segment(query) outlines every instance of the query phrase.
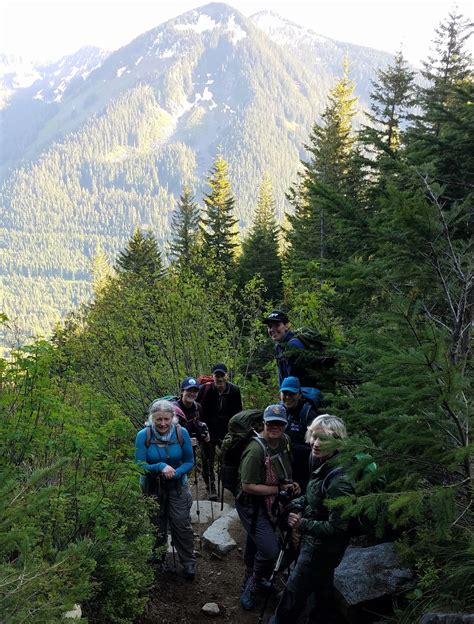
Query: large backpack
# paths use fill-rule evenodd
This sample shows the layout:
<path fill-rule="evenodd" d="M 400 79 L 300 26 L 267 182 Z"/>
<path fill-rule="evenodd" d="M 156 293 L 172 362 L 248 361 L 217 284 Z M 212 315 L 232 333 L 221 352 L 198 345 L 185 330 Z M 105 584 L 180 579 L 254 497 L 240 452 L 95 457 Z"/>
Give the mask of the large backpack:
<path fill-rule="evenodd" d="M 299 349 L 294 347 L 290 344 L 285 347 L 295 360 L 296 371 L 295 374 L 300 377 L 302 386 L 308 386 L 308 390 L 318 388 L 324 392 L 327 391 L 334 392 L 334 367 L 336 363 L 336 357 L 327 354 L 326 341 L 318 331 L 306 325 L 295 330 L 293 338 L 298 338 L 304 346 L 304 349 Z"/>
<path fill-rule="evenodd" d="M 230 420 L 228 426 L 228 432 L 225 436 L 221 448 L 221 475 L 222 487 L 236 495 L 239 486 L 238 475 L 238 470 L 243 451 L 244 451 L 251 439 L 257 437 L 253 428 L 263 421 L 263 411 L 258 409 L 248 409 L 235 414 Z"/>

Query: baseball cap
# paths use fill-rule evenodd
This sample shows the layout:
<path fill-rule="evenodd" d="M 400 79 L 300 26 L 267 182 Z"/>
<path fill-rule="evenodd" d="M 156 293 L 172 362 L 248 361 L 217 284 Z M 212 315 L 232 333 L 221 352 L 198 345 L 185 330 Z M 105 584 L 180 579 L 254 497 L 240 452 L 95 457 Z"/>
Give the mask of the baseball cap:
<path fill-rule="evenodd" d="M 296 394 L 301 392 L 301 386 L 300 382 L 298 378 L 294 376 L 289 376 L 284 379 L 280 387 L 280 391 L 286 391 L 291 392 Z"/>
<path fill-rule="evenodd" d="M 287 420 L 286 410 L 283 405 L 277 404 L 273 404 L 268 406 L 267 406 L 264 412 L 263 417 L 264 422 L 278 421 L 282 422 L 286 425 L 288 421 Z"/>
<path fill-rule="evenodd" d="M 181 390 L 187 390 L 191 388 L 195 388 L 199 389 L 200 385 L 196 378 L 192 377 L 187 377 L 182 381 L 181 386 Z"/>
<path fill-rule="evenodd" d="M 227 373 L 228 371 L 228 370 L 225 364 L 219 363 L 212 367 L 212 373 L 218 372 Z"/>
<path fill-rule="evenodd" d="M 278 322 L 288 323 L 289 321 L 288 317 L 286 313 L 280 310 L 273 310 L 268 316 L 263 319 L 263 323 Z"/>

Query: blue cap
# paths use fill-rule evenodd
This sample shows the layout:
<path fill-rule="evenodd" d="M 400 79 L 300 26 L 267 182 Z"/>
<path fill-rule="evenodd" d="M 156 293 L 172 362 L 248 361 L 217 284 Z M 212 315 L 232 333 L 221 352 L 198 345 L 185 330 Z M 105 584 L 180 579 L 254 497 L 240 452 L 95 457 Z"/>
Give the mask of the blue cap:
<path fill-rule="evenodd" d="M 282 422 L 286 425 L 288 423 L 287 419 L 287 415 L 285 407 L 279 404 L 273 404 L 268 406 L 267 406 L 264 412 L 263 417 L 264 422 L 278 421 Z"/>
<path fill-rule="evenodd" d="M 195 388 L 199 389 L 200 385 L 196 378 L 192 377 L 187 377 L 182 381 L 181 386 L 181 390 L 187 390 L 191 388 Z"/>
<path fill-rule="evenodd" d="M 301 392 L 301 386 L 300 382 L 298 378 L 294 376 L 289 376 L 284 379 L 280 387 L 280 391 L 287 391 L 296 394 Z"/>

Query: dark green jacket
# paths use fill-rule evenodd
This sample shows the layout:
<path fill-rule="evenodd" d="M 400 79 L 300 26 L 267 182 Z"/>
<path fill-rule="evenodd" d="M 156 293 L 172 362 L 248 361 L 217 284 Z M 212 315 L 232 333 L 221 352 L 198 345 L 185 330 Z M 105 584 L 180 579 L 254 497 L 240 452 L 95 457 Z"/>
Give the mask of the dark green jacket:
<path fill-rule="evenodd" d="M 303 509 L 300 530 L 304 542 L 308 542 L 322 552 L 337 554 L 345 549 L 349 541 L 348 529 L 349 519 L 342 519 L 340 509 L 329 509 L 325 504 L 326 500 L 354 494 L 354 487 L 340 468 L 337 473 L 327 478 L 330 472 L 338 467 L 333 461 L 326 461 L 313 470 L 305 495 L 292 501 Z"/>

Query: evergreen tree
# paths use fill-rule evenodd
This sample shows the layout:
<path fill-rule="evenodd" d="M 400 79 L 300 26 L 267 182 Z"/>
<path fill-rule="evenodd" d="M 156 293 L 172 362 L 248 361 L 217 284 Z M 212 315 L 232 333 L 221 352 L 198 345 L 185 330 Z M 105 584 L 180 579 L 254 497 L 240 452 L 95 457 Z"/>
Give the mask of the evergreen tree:
<path fill-rule="evenodd" d="M 300 183 L 291 189 L 288 198 L 295 207 L 295 215 L 288 217 L 292 227 L 287 240 L 291 246 L 290 255 L 294 261 L 317 258 L 324 259 L 331 256 L 333 225 L 332 209 L 334 202 L 330 195 L 335 192 L 341 195 L 351 195 L 352 191 L 350 183 L 355 137 L 352 131 L 352 121 L 356 111 L 355 107 L 357 99 L 354 95 L 354 86 L 348 75 L 348 63 L 344 62 L 343 75 L 329 94 L 328 104 L 322 115 L 322 123 L 314 125 L 310 138 L 310 143 L 305 146 L 312 157 L 310 161 L 303 164 L 304 169 Z"/>
<path fill-rule="evenodd" d="M 104 293 L 113 275 L 113 270 L 109 262 L 107 255 L 100 246 L 99 246 L 93 259 L 92 266 L 93 284 L 92 284 L 94 293 L 97 297 Z"/>
<path fill-rule="evenodd" d="M 238 221 L 233 214 L 235 201 L 228 175 L 228 165 L 223 156 L 219 153 L 214 162 L 207 180 L 210 191 L 204 195 L 205 212 L 201 217 L 200 229 L 202 234 L 203 248 L 203 256 L 221 265 L 227 274 L 234 262 L 235 251 L 238 246 L 236 228 Z"/>
<path fill-rule="evenodd" d="M 421 103 L 424 113 L 422 120 L 422 125 L 426 130 L 430 130 L 435 136 L 439 135 L 442 125 L 439 113 L 444 107 L 448 106 L 453 93 L 453 88 L 460 85 L 472 73 L 472 58 L 466 47 L 466 43 L 472 34 L 473 24 L 460 14 L 454 12 L 449 14 L 448 18 L 439 25 L 435 32 L 436 36 L 433 42 L 433 54 L 423 63 L 424 69 L 422 73 L 424 78 L 428 82 L 428 86 L 421 89 Z"/>
<path fill-rule="evenodd" d="M 361 141 L 375 154 L 377 163 L 380 168 L 380 158 L 387 157 L 393 160 L 401 146 L 403 128 L 406 124 L 415 101 L 414 80 L 415 72 L 410 71 L 401 51 L 396 54 L 393 64 L 384 69 L 377 72 L 377 81 L 372 81 L 373 89 L 371 96 L 371 112 L 368 116 L 372 126 L 366 126 L 360 136 Z"/>
<path fill-rule="evenodd" d="M 160 278 L 163 274 L 163 268 L 161 256 L 156 239 L 151 232 L 144 233 L 138 226 L 129 241 L 125 250 L 120 252 L 116 262 L 116 267 L 119 274 L 131 274 L 149 281 L 153 281 Z"/>
<path fill-rule="evenodd" d="M 170 246 L 170 255 L 180 267 L 190 268 L 193 257 L 196 251 L 199 226 L 200 211 L 190 188 L 185 186 L 183 193 L 180 197 L 177 208 L 173 215 L 171 224 L 172 240 Z"/>
<path fill-rule="evenodd" d="M 249 234 L 242 243 L 242 253 L 239 259 L 239 278 L 242 286 L 257 274 L 263 279 L 266 289 L 266 296 L 273 301 L 280 301 L 282 288 L 281 271 L 281 261 L 278 254 L 279 240 L 278 227 L 276 222 L 275 203 L 271 181 L 269 175 L 265 174 L 262 181 L 260 189 L 252 227 Z"/>

